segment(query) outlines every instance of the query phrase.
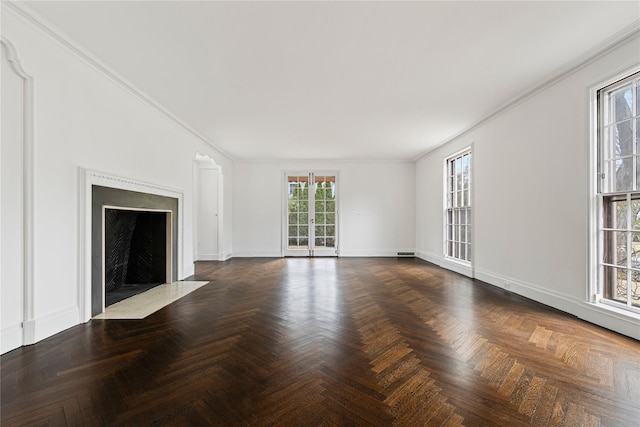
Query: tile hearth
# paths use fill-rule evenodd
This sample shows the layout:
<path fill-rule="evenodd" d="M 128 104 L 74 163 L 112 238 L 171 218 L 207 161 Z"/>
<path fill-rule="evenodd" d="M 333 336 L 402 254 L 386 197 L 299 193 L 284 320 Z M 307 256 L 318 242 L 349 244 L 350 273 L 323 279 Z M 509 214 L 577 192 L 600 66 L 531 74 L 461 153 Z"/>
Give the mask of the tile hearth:
<path fill-rule="evenodd" d="M 93 319 L 142 319 L 210 282 L 206 281 L 181 281 L 170 284 L 163 284 L 114 304 L 107 307 L 104 312 L 93 317 Z"/>

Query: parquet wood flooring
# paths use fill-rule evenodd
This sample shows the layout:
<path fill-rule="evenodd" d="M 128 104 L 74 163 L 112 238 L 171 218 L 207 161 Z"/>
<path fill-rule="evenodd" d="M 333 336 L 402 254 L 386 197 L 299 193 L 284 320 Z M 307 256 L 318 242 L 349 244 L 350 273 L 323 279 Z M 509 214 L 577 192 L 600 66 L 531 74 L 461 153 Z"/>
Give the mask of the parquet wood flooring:
<path fill-rule="evenodd" d="M 92 320 L 34 345 L 15 350 L 1 356 L 1 425 L 6 426 L 146 426 L 272 425 L 295 426 L 345 425 L 402 426 L 640 426 L 640 343 L 542 305 L 416 259 L 400 258 L 286 258 L 282 259 L 234 259 L 224 262 L 197 263 L 195 280 L 211 280 L 208 284 L 142 320 Z"/>

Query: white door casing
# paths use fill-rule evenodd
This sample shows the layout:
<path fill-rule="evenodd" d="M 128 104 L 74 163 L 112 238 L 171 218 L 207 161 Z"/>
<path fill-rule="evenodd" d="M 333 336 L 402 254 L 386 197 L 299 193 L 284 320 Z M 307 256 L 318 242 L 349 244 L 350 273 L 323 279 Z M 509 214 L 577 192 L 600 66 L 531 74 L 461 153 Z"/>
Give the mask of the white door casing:
<path fill-rule="evenodd" d="M 337 172 L 306 172 L 284 172 L 283 239 L 283 256 L 338 256 L 338 176 Z"/>

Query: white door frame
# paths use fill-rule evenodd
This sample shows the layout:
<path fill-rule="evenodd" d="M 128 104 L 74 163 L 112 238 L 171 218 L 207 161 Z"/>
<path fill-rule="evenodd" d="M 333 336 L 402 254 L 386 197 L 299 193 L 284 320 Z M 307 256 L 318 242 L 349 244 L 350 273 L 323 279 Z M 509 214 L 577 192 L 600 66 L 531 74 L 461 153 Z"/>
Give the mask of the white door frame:
<path fill-rule="evenodd" d="M 283 182 L 282 225 L 282 256 L 300 256 L 304 257 L 315 256 L 339 256 L 339 235 L 340 231 L 339 222 L 339 175 L 338 171 L 303 170 L 305 171 L 283 171 Z M 309 194 L 309 245 L 308 249 L 288 249 L 288 176 L 309 176 L 310 189 Z M 327 249 L 315 249 L 315 185 L 314 176 L 335 176 L 335 248 Z"/>
<path fill-rule="evenodd" d="M 203 261 L 208 260 L 220 261 L 224 260 L 223 241 L 223 187 L 224 189 L 222 167 L 216 163 L 214 159 L 208 155 L 204 155 L 200 153 L 196 153 L 194 160 L 193 180 L 194 184 L 193 198 L 194 202 L 193 216 L 194 220 L 193 226 L 194 230 L 193 236 L 193 251 L 195 260 Z M 200 171 L 204 169 L 213 170 L 217 173 L 217 211 L 216 215 L 217 237 L 216 248 L 215 253 L 201 253 L 200 249 L 198 228 L 201 203 L 200 196 Z"/>

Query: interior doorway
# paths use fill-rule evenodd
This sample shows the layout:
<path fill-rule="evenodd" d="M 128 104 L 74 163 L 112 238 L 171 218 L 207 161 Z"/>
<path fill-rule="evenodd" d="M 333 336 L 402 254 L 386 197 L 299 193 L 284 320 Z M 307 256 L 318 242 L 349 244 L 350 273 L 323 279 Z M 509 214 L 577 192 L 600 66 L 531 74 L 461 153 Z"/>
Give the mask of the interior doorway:
<path fill-rule="evenodd" d="M 338 256 L 338 198 L 337 173 L 317 172 L 304 172 L 298 173 L 286 172 L 285 177 L 285 204 L 283 226 L 284 256 Z"/>
<path fill-rule="evenodd" d="M 221 168 L 211 157 L 197 153 L 194 164 L 194 191 L 195 195 L 194 204 L 194 221 L 195 225 L 194 242 L 194 252 L 196 260 L 201 261 L 223 260 L 222 246 L 222 209 L 223 177 Z"/>

